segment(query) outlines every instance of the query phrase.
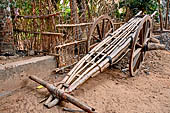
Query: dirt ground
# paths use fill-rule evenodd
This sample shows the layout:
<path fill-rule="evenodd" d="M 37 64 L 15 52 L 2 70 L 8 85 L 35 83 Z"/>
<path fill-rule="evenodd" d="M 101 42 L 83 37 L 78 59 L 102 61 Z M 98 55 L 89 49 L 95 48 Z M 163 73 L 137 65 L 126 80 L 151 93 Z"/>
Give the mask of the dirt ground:
<path fill-rule="evenodd" d="M 109 69 L 93 78 L 89 79 L 88 81 L 75 91 L 73 93 L 74 96 L 87 103 L 94 108 L 95 108 L 98 113 L 170 113 L 170 52 L 166 51 L 152 51 L 147 53 L 145 62 L 143 64 L 140 71 L 136 77 L 129 77 L 125 74 L 116 69 Z M 54 107 L 50 109 L 44 108 L 43 103 L 39 103 L 43 98 L 47 96 L 48 92 L 44 89 L 36 89 L 37 84 L 32 82 L 27 85 L 16 90 L 6 96 L 0 97 L 0 113 L 67 113 L 62 111 L 62 107 L 66 107 L 75 109 L 79 109 L 74 106 L 68 103 L 63 103 L 59 106 Z M 42 78 L 51 82 L 54 82 L 55 75 L 47 76 Z M 60 76 L 55 82 L 56 82 L 62 79 Z"/>

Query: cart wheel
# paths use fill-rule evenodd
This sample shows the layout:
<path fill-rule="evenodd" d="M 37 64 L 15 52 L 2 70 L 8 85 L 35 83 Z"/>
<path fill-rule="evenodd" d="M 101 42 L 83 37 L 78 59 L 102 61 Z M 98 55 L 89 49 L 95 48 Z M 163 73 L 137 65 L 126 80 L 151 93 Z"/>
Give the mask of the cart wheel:
<path fill-rule="evenodd" d="M 106 38 L 104 37 L 108 37 L 106 36 L 110 34 L 108 33 L 112 33 L 114 31 L 114 27 L 112 19 L 108 16 L 107 15 L 103 15 L 98 18 L 97 19 L 92 26 L 90 30 L 89 35 L 87 41 L 87 54 L 88 52 L 88 51 L 92 49 L 94 47 L 104 39 Z"/>
<path fill-rule="evenodd" d="M 131 51 L 130 58 L 129 66 L 130 76 L 133 76 L 131 77 L 135 76 L 139 69 L 141 64 L 144 60 L 145 54 L 148 46 L 148 42 L 150 38 L 151 32 L 151 26 L 152 28 L 151 20 L 149 16 L 145 16 L 143 20 L 139 25 L 138 29 L 137 29 L 135 37 L 133 39 L 132 47 Z"/>

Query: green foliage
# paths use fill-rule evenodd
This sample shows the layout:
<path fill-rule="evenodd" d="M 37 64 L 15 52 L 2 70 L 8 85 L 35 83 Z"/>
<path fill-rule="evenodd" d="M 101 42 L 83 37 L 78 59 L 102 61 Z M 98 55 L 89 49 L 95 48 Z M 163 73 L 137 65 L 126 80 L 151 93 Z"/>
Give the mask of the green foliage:
<path fill-rule="evenodd" d="M 32 9 L 31 0 L 23 0 L 25 1 L 21 0 L 16 0 L 16 7 L 20 9 L 20 13 L 21 15 L 25 15 L 30 14 Z"/>
<path fill-rule="evenodd" d="M 142 11 L 146 14 L 151 14 L 158 9 L 158 5 L 157 0 L 123 0 L 121 1 L 120 1 L 118 9 L 119 8 L 123 8 L 123 7 L 127 8 L 128 7 L 133 14 L 134 16 L 137 12 Z M 119 16 L 119 14 L 116 14 L 120 12 L 115 12 L 117 13 L 115 14 Z"/>
<path fill-rule="evenodd" d="M 11 7 L 16 7 L 16 2 L 14 0 L 8 1 L 10 0 L 0 0 L 0 8 L 3 8 L 4 9 L 8 7 L 13 8 Z"/>
<path fill-rule="evenodd" d="M 119 9 L 123 7 L 119 7 L 118 4 L 115 4 L 115 9 L 117 10 L 114 11 L 114 15 L 115 14 L 117 18 L 122 19 L 124 18 L 124 13 L 120 13 L 119 10 Z"/>
<path fill-rule="evenodd" d="M 64 21 L 68 20 L 69 18 L 70 20 L 71 14 L 71 10 L 69 4 L 69 0 L 65 0 L 63 4 L 59 4 L 59 11 L 62 11 L 63 12 L 62 15 L 64 17 Z"/>
<path fill-rule="evenodd" d="M 154 12 L 156 9 L 157 11 L 158 3 L 157 5 L 157 0 L 128 0 L 120 3 L 122 4 L 120 5 L 127 5 L 133 12 L 135 15 L 138 11 L 142 11 L 141 10 L 145 13 L 150 14 Z"/>

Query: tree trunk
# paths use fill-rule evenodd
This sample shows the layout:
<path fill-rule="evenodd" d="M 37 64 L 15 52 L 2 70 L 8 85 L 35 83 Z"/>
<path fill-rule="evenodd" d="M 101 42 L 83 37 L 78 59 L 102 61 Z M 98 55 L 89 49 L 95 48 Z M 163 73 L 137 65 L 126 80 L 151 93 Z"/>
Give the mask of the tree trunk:
<path fill-rule="evenodd" d="M 90 9 L 88 4 L 88 0 L 85 0 L 86 6 L 88 13 L 88 18 L 89 20 L 87 21 L 91 21 L 92 19 L 91 12 L 90 14 Z"/>
<path fill-rule="evenodd" d="M 86 5 L 85 0 L 77 0 L 79 10 L 79 14 L 81 22 L 82 23 L 86 22 Z"/>
<path fill-rule="evenodd" d="M 70 4 L 71 14 L 71 23 L 74 24 L 79 23 L 79 17 L 77 11 L 77 4 L 76 0 L 70 0 Z"/>
<path fill-rule="evenodd" d="M 167 7 L 166 16 L 165 25 L 165 29 L 168 29 L 168 19 L 169 7 L 169 0 L 167 0 Z"/>
<path fill-rule="evenodd" d="M 79 17 L 77 11 L 77 4 L 76 0 L 70 0 L 70 4 L 71 14 L 71 22 L 72 24 L 76 24 L 81 23 L 79 21 Z M 73 39 L 78 40 L 80 35 L 82 32 L 82 31 L 80 27 L 76 28 L 78 27 L 74 28 L 73 29 L 73 35 L 75 38 Z"/>
<path fill-rule="evenodd" d="M 162 16 L 162 12 L 160 2 L 160 0 L 158 0 L 159 8 L 159 12 L 160 24 L 160 30 L 163 31 L 163 22 L 162 19 L 163 21 Z"/>

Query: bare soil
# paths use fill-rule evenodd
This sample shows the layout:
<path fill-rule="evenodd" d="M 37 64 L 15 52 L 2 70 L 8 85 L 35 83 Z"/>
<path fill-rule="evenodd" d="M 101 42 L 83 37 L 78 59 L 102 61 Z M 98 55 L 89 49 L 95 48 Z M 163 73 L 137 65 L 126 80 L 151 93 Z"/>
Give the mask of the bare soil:
<path fill-rule="evenodd" d="M 136 77 L 129 77 L 125 74 L 116 69 L 108 69 L 104 72 L 90 79 L 84 84 L 79 88 L 73 92 L 74 96 L 85 102 L 90 106 L 94 107 L 98 113 L 170 113 L 170 52 L 166 51 L 152 51 L 147 53 L 145 61 L 141 67 L 141 71 L 137 75 Z M 67 113 L 62 111 L 62 107 L 66 107 L 74 109 L 79 109 L 69 103 L 63 102 L 58 106 L 48 109 L 43 106 L 43 103 L 38 103 L 49 94 L 45 88 L 39 89 L 35 88 L 39 85 L 35 83 L 29 81 L 29 83 L 25 86 L 15 90 L 11 93 L 5 96 L 0 96 L 0 113 Z M 51 75 L 52 76 L 41 77 L 46 80 L 52 83 L 59 81 L 63 78 L 59 76 L 56 81 L 55 76 Z"/>

